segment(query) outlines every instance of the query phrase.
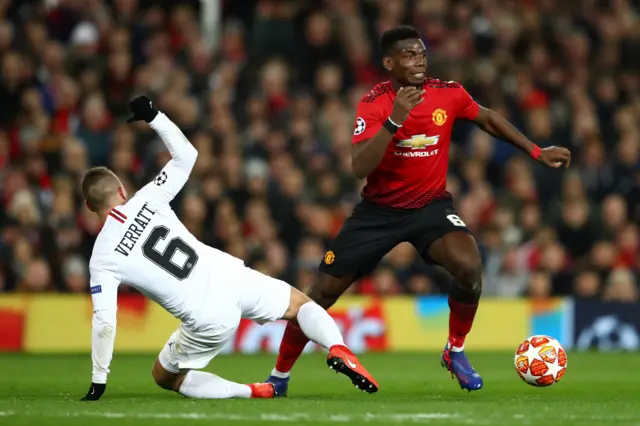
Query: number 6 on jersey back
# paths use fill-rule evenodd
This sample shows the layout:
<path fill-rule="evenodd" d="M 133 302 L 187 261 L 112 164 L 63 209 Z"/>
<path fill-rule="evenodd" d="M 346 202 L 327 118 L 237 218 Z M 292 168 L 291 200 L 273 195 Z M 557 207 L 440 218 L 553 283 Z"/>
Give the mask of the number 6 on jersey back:
<path fill-rule="evenodd" d="M 147 239 L 142 247 L 142 251 L 145 257 L 177 279 L 182 280 L 188 277 L 198 260 L 198 256 L 195 250 L 179 237 L 175 237 L 170 240 L 163 251 L 156 250 L 156 245 L 162 240 L 166 239 L 169 234 L 169 229 L 161 225 L 153 228 Z"/>

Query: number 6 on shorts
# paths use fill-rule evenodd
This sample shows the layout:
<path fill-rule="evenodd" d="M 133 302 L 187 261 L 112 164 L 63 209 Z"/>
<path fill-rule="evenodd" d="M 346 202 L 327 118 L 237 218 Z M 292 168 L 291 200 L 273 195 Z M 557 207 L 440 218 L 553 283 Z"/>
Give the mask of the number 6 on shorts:
<path fill-rule="evenodd" d="M 454 226 L 465 227 L 466 227 L 466 225 L 459 216 L 454 214 L 451 214 L 447 216 L 447 218 Z"/>

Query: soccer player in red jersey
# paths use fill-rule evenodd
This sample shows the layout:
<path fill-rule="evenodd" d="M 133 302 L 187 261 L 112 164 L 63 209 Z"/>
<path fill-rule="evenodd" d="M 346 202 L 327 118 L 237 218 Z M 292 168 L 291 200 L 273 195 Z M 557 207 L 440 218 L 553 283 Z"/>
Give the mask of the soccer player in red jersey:
<path fill-rule="evenodd" d="M 478 105 L 460 84 L 428 78 L 426 49 L 418 31 L 414 27 L 402 26 L 385 32 L 381 40 L 384 68 L 390 73 L 390 81 L 378 84 L 360 101 L 357 110 L 353 140 L 352 169 L 357 178 L 368 179 L 360 201 L 327 252 L 320 266 L 320 281 L 310 290 L 310 297 L 324 308 L 329 308 L 355 280 L 371 272 L 385 254 L 402 242 L 411 242 L 425 262 L 442 266 L 454 279 L 449 294 L 449 336 L 440 361 L 458 381 L 461 387 L 470 391 L 483 388 L 483 380 L 471 365 L 464 352 L 465 339 L 472 327 L 482 289 L 482 272 L 481 257 L 475 240 L 463 221 L 457 214 L 450 194 L 445 190 L 452 125 L 457 120 L 470 120 L 491 135 L 513 144 L 537 161 L 554 168 L 570 166 L 571 154 L 567 149 L 559 147 L 540 148 L 497 113 Z M 286 328 L 275 368 L 267 381 L 274 384 L 277 395 L 285 395 L 288 388 L 289 372 L 309 340 L 291 321 Z M 342 370 L 357 367 L 344 365 Z"/>

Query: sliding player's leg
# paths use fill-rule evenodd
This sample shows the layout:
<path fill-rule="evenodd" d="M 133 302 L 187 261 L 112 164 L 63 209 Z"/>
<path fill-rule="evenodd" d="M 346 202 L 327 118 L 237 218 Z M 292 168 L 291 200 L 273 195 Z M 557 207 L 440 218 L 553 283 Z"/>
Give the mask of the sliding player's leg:
<path fill-rule="evenodd" d="M 403 218 L 390 209 L 379 206 L 364 200 L 356 206 L 352 214 L 345 222 L 342 229 L 333 241 L 319 268 L 320 272 L 319 282 L 312 287 L 309 297 L 325 309 L 329 309 L 357 278 L 368 274 L 376 267 L 382 257 L 386 254 L 403 239 L 399 231 Z M 276 364 L 267 381 L 275 384 L 277 396 L 286 394 L 291 370 L 308 342 L 308 340 L 295 322 L 291 321 L 286 327 Z"/>
<path fill-rule="evenodd" d="M 378 391 L 378 386 L 374 379 L 359 362 L 354 354 L 344 344 L 343 338 L 337 325 L 325 309 L 313 301 L 306 295 L 282 281 L 267 276 L 247 268 L 247 273 L 243 275 L 246 281 L 242 286 L 243 292 L 240 304 L 244 317 L 263 323 L 283 319 L 291 321 L 296 320 L 299 328 L 309 340 L 329 350 L 327 361 L 329 367 L 348 376 L 356 386 L 367 392 L 372 393 Z"/>
<path fill-rule="evenodd" d="M 291 292 L 291 300 L 289 308 L 282 318 L 291 320 L 296 319 L 302 332 L 312 341 L 329 350 L 329 354 L 327 358 L 327 365 L 332 369 L 347 376 L 357 388 L 368 393 L 374 393 L 378 391 L 379 386 L 373 377 L 361 364 L 353 352 L 345 345 L 341 334 L 335 322 L 323 307 L 312 301 L 309 297 L 292 287 Z"/>
<path fill-rule="evenodd" d="M 290 320 L 287 324 L 280 346 L 276 364 L 266 382 L 274 383 L 277 396 L 285 396 L 287 392 L 290 378 L 290 372 L 299 357 L 310 340 L 301 329 L 300 326 L 296 320 Z M 343 277 L 336 277 L 322 273 L 320 275 L 320 282 L 311 289 L 309 297 L 323 308 L 327 309 L 332 306 L 335 302 L 348 288 L 356 280 L 353 274 Z"/>
<path fill-rule="evenodd" d="M 238 325 L 236 320 L 236 326 L 226 327 L 218 332 L 199 334 L 190 332 L 181 326 L 170 338 L 154 363 L 152 374 L 155 382 L 164 389 L 174 391 L 188 397 L 206 399 L 250 398 L 273 398 L 275 389 L 272 385 L 263 383 L 251 384 L 242 384 L 229 381 L 211 373 L 195 370 L 203 368 L 219 353 L 233 334 Z"/>

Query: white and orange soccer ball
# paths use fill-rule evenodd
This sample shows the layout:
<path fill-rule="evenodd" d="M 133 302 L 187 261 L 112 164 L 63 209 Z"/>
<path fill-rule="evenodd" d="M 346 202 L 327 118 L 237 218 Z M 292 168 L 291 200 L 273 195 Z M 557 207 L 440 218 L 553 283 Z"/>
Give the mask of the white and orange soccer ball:
<path fill-rule="evenodd" d="M 521 379 L 532 386 L 541 387 L 549 386 L 559 381 L 565 373 L 567 364 L 567 356 L 566 352 L 560 343 L 555 339 L 549 336 L 541 335 L 536 335 L 530 337 L 520 344 L 515 354 L 515 364 L 516 370 Z"/>

